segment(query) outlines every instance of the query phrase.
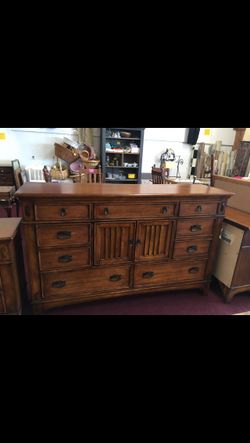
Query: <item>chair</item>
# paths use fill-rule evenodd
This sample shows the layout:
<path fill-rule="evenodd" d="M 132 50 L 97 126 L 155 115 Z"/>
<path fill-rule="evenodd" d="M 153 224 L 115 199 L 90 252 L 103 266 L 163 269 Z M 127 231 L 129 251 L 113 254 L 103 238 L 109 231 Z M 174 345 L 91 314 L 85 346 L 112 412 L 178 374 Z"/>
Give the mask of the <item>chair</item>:
<path fill-rule="evenodd" d="M 158 168 L 154 166 L 153 166 L 151 171 L 152 183 L 155 184 L 164 184 L 168 183 L 167 180 L 167 179 L 169 176 L 169 169 L 162 168 Z"/>
<path fill-rule="evenodd" d="M 78 176 L 75 181 L 82 183 L 102 183 L 104 182 L 103 177 L 101 166 L 99 165 L 100 166 L 96 169 L 92 169 L 85 168 L 80 170 Z"/>

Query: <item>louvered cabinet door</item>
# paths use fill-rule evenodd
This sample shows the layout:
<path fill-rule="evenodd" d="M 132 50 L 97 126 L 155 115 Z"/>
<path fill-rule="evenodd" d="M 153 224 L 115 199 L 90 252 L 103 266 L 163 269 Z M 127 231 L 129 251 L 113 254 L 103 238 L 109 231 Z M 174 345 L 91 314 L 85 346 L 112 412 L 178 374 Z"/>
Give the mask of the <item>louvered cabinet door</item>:
<path fill-rule="evenodd" d="M 115 222 L 113 223 L 95 223 L 94 227 L 95 231 L 94 256 L 94 260 L 95 264 L 116 264 L 130 261 L 133 259 L 133 255 L 135 239 L 135 222 Z"/>
<path fill-rule="evenodd" d="M 138 223 L 138 228 L 135 245 L 135 260 L 157 260 L 170 257 L 171 247 L 171 243 L 173 228 L 175 222 L 168 220 L 164 221 L 158 220 L 160 221 L 147 221 Z"/>

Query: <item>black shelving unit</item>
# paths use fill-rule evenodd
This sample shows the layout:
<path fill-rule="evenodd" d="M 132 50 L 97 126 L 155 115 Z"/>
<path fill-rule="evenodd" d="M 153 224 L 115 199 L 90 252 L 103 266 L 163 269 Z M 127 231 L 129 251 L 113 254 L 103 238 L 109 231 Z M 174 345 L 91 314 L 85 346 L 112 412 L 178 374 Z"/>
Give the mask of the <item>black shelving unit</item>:
<path fill-rule="evenodd" d="M 141 175 L 142 161 L 144 137 L 144 128 L 102 128 L 101 135 L 101 155 L 102 169 L 105 181 L 108 183 L 141 183 Z"/>

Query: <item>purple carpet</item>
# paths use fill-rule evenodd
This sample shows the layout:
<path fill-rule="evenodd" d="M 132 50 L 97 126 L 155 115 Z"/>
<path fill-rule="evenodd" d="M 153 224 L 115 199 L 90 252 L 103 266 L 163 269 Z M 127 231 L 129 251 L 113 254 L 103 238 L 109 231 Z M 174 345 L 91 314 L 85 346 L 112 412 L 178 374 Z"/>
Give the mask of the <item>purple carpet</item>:
<path fill-rule="evenodd" d="M 91 302 L 51 309 L 44 315 L 138 315 L 207 315 L 230 315 L 243 312 L 250 311 L 250 292 L 236 295 L 229 305 L 225 303 L 218 292 L 214 289 L 209 291 L 209 296 L 203 296 L 199 290 L 173 291 L 168 292 L 133 296 L 128 296 L 121 298 Z"/>

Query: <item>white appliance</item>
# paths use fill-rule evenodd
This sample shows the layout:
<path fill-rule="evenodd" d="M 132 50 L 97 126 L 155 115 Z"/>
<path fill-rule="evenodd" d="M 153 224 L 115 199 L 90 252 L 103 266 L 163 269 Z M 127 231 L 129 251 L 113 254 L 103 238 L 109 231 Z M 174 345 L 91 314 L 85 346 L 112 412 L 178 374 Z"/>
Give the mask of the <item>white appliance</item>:
<path fill-rule="evenodd" d="M 238 256 L 240 252 L 242 240 L 245 231 L 226 222 L 223 222 L 222 228 L 219 239 L 218 251 L 214 274 L 216 278 L 230 288 L 232 281 L 234 273 L 235 267 L 237 263 Z"/>

